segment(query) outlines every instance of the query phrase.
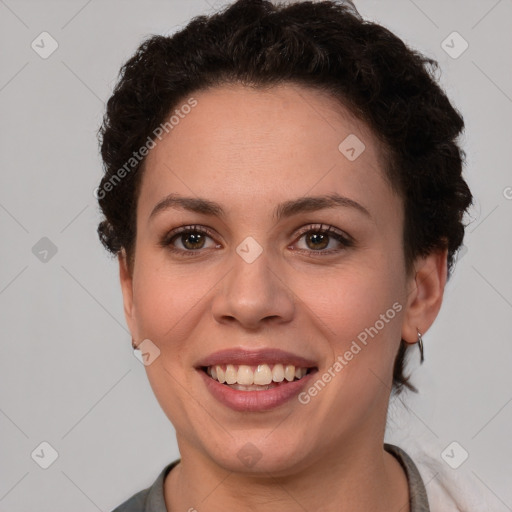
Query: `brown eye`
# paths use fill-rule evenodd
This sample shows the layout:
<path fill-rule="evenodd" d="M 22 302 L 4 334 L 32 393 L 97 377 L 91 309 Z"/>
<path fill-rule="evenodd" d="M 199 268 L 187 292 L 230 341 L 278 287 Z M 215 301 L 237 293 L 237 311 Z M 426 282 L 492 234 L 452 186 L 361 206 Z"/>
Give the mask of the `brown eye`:
<path fill-rule="evenodd" d="M 194 226 L 184 226 L 172 231 L 160 241 L 160 246 L 180 255 L 188 255 L 186 256 L 198 255 L 203 252 L 202 249 L 221 247 L 213 241 L 213 234 L 205 228 Z M 207 246 L 208 239 L 211 241 L 209 246 Z"/>
<path fill-rule="evenodd" d="M 187 233 L 183 233 L 179 236 L 183 246 L 188 249 L 192 250 L 197 249 L 201 249 L 204 245 L 205 241 L 205 237 L 202 233 L 194 232 L 189 232 Z"/>
<path fill-rule="evenodd" d="M 311 232 L 311 234 L 306 234 L 306 242 L 311 249 L 315 250 L 319 250 L 324 249 L 328 246 L 329 242 L 329 236 L 321 233 L 315 232 Z"/>
<path fill-rule="evenodd" d="M 353 239 L 349 236 L 331 226 L 317 225 L 313 226 L 308 226 L 307 229 L 303 230 L 299 240 L 304 239 L 304 244 L 306 247 L 299 247 L 298 251 L 303 251 L 311 253 L 328 254 L 339 252 L 354 245 Z M 331 244 L 331 247 L 327 250 L 326 250 Z M 333 241 L 335 246 L 332 246 Z"/>

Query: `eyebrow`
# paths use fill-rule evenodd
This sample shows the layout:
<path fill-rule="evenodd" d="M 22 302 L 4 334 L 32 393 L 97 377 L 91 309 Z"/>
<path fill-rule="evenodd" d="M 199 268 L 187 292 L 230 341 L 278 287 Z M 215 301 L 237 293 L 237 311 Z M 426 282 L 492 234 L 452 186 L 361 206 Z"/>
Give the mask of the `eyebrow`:
<path fill-rule="evenodd" d="M 359 203 L 349 198 L 348 198 L 335 193 L 331 194 L 318 196 L 307 196 L 292 200 L 286 201 L 277 205 L 273 213 L 273 218 L 278 221 L 304 212 L 311 212 L 324 209 L 330 209 L 338 207 L 343 207 L 352 208 L 362 213 L 369 218 L 371 218 L 369 211 Z M 171 208 L 178 209 L 182 209 L 206 215 L 221 217 L 225 217 L 225 212 L 220 204 L 203 198 L 181 196 L 177 194 L 170 194 L 156 204 L 151 213 L 148 220 L 150 220 L 160 212 L 164 211 Z"/>

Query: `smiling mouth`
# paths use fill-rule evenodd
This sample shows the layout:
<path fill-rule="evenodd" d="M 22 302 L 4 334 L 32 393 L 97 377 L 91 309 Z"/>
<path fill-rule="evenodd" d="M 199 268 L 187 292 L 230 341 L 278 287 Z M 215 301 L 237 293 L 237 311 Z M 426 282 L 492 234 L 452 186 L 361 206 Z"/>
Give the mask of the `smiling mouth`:
<path fill-rule="evenodd" d="M 308 374 L 318 371 L 316 367 L 296 367 L 290 364 L 268 364 L 264 363 L 256 365 L 235 365 L 231 364 L 223 365 L 215 365 L 201 368 L 210 378 L 233 389 L 241 391 L 262 391 L 285 385 L 291 382 L 299 380 Z"/>

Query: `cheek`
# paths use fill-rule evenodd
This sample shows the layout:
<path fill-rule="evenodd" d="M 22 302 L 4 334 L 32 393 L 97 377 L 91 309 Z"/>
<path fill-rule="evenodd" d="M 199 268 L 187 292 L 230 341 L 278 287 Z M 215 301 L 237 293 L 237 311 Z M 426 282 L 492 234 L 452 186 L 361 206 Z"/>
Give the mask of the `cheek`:
<path fill-rule="evenodd" d="M 179 273 L 170 270 L 153 259 L 147 258 L 135 274 L 134 285 L 134 303 L 139 335 L 141 339 L 149 339 L 160 349 L 159 357 L 149 365 L 145 366 L 146 373 L 153 392 L 162 409 L 178 431 L 186 432 L 190 430 L 191 417 L 200 416 L 203 397 L 197 396 L 188 382 L 191 377 L 190 364 L 187 346 L 201 315 L 201 301 L 212 287 L 204 273 L 200 275 L 190 271 Z"/>
<path fill-rule="evenodd" d="M 392 375 L 395 358 L 399 347 L 403 306 L 397 287 L 388 277 L 381 274 L 373 274 L 368 270 L 363 274 L 351 273 L 350 277 L 344 278 L 342 285 L 331 282 L 324 295 L 325 299 L 317 302 L 322 321 L 329 327 L 324 343 L 329 353 L 322 375 L 330 380 L 324 403 L 340 410 L 351 409 L 353 416 L 348 415 L 346 421 L 350 421 L 348 417 L 363 417 L 386 401 L 392 384 Z M 311 298 L 316 295 L 311 290 Z"/>
<path fill-rule="evenodd" d="M 147 258 L 134 279 L 134 304 L 139 336 L 150 339 L 163 351 L 178 351 L 192 330 L 192 326 L 197 320 L 196 315 L 211 286 L 205 273 L 199 276 L 194 272 L 188 270 L 178 273 L 162 266 L 152 264 L 151 260 Z"/>
<path fill-rule="evenodd" d="M 374 266 L 374 268 L 369 267 L 344 269 L 338 273 L 332 272 L 323 279 L 315 279 L 309 276 L 304 278 L 299 286 L 302 291 L 297 294 L 303 297 L 307 296 L 307 302 L 331 330 L 331 335 L 354 335 L 373 324 L 397 301 L 401 299 L 401 278 L 398 274 L 387 272 L 385 267 Z"/>
<path fill-rule="evenodd" d="M 320 336 L 320 342 L 329 354 L 328 365 L 341 355 L 346 363 L 343 373 L 358 380 L 367 376 L 369 369 L 380 375 L 387 376 L 392 368 L 400 340 L 402 313 L 404 309 L 402 286 L 403 277 L 399 272 L 399 266 L 384 259 L 378 260 L 372 259 L 373 265 L 352 266 L 330 272 L 329 276 L 322 276 L 316 279 L 306 275 L 296 282 L 298 295 L 313 315 L 309 314 Z"/>

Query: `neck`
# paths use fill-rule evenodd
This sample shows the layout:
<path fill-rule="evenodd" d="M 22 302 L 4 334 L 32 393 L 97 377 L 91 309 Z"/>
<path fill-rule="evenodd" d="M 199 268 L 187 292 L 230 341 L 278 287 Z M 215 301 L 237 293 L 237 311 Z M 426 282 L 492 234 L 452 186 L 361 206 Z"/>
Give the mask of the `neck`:
<path fill-rule="evenodd" d="M 294 468 L 289 473 L 277 475 L 267 472 L 251 475 L 227 471 L 197 451 L 182 447 L 182 460 L 168 475 L 164 484 L 166 504 L 170 510 L 198 510 L 202 512 L 229 510 L 268 512 L 278 509 L 282 512 L 295 512 L 299 509 L 308 510 L 322 510 L 326 512 L 370 511 L 375 512 L 394 510 L 409 512 L 409 494 L 406 476 L 399 462 L 383 449 L 383 443 L 370 445 L 359 442 L 344 443 L 346 449 L 309 458 L 303 461 L 300 469 Z"/>

